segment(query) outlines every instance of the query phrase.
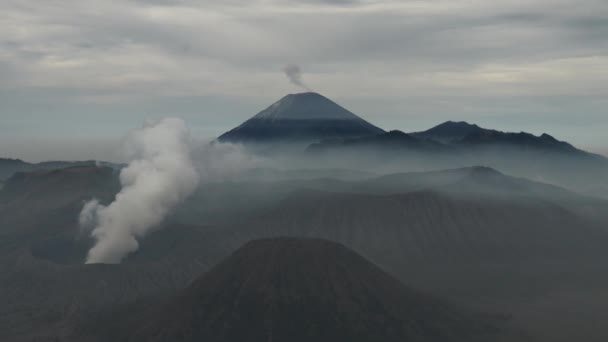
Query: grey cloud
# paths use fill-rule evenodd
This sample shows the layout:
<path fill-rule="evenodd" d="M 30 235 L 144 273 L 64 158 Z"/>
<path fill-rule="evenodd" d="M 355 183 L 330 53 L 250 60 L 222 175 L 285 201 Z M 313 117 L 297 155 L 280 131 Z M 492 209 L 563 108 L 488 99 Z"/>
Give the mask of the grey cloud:
<path fill-rule="evenodd" d="M 132 111 L 143 105 L 146 97 L 171 101 L 188 96 L 222 96 L 252 99 L 258 104 L 288 91 L 277 70 L 287 61 L 296 61 L 307 67 L 306 77 L 317 89 L 331 96 L 372 98 L 398 101 L 405 94 L 430 97 L 449 92 L 455 95 L 480 98 L 470 105 L 475 108 L 487 96 L 607 96 L 599 85 L 607 81 L 608 43 L 607 7 L 604 1 L 541 0 L 532 2 L 499 0 L 491 2 L 475 1 L 361 1 L 319 0 L 229 1 L 110 0 L 96 3 L 61 1 L 7 0 L 0 3 L 0 72 L 10 76 L 0 86 L 11 86 L 14 102 L 42 92 L 55 103 L 69 102 L 71 111 L 78 111 L 77 99 L 86 112 L 88 105 L 102 101 L 127 101 Z M 32 107 L 23 99 L 20 108 Z M 380 107 L 372 112 L 382 112 L 389 107 Z M 17 117 L 6 111 L 0 115 Z"/>
<path fill-rule="evenodd" d="M 109 11 L 113 16 L 67 15 L 60 20 L 71 25 L 82 40 L 100 48 L 108 45 L 141 44 L 158 47 L 175 56 L 200 56 L 225 61 L 241 67 L 274 69 L 281 60 L 297 59 L 307 64 L 339 61 L 344 63 L 374 60 L 403 60 L 424 58 L 448 67 L 484 63 L 495 59 L 516 61 L 529 58 L 532 54 L 538 58 L 551 58 L 602 52 L 580 40 L 561 34 L 568 29 L 568 22 L 583 19 L 572 18 L 548 20 L 545 8 L 535 8 L 530 12 L 494 13 L 484 10 L 479 12 L 459 11 L 452 13 L 409 13 L 405 11 L 362 11 L 339 13 L 328 12 L 278 13 L 259 10 L 252 6 L 245 6 L 245 11 L 228 11 L 225 18 L 207 23 L 201 21 L 191 25 L 182 22 L 166 25 L 149 18 L 136 15 L 137 11 Z M 583 29 L 582 34 L 597 35 L 597 27 Z M 298 36 L 298 45 L 288 44 Z M 519 33 L 526 30 L 526 35 Z M 492 39 L 502 44 L 495 44 Z"/>

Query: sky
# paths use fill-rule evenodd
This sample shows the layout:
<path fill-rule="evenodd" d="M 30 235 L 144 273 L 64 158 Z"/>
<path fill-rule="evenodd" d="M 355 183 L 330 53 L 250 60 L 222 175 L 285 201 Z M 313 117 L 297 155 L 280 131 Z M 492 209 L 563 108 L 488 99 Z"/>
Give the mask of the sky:
<path fill-rule="evenodd" d="M 210 139 L 235 126 L 287 94 L 304 91 L 284 77 L 286 66 L 299 66 L 304 84 L 380 127 L 409 132 L 423 130 L 447 120 L 467 121 L 498 130 L 549 134 L 587 150 L 608 155 L 608 2 L 604 0 L 429 0 L 421 1 L 291 0 L 1 0 L 0 5 L 0 156 L 36 161 L 55 159 L 90 159 L 117 160 L 121 138 L 147 120 L 175 116 L 185 119 L 196 138 Z"/>

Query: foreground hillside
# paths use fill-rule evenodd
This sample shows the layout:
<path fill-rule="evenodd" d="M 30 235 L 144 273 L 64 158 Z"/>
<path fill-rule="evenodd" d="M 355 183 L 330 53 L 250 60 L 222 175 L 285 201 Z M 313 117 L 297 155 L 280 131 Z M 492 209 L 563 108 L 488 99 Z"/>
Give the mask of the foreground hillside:
<path fill-rule="evenodd" d="M 577 195 L 560 188 L 510 177 L 486 168 L 470 168 L 429 173 L 399 174 L 354 181 L 304 177 L 297 172 L 297 179 L 257 180 L 211 184 L 203 188 L 156 232 L 141 240 L 140 250 L 120 265 L 82 265 L 90 241 L 76 224 L 81 202 L 93 196 L 110 201 L 115 191 L 116 173 L 99 168 L 78 168 L 48 173 L 31 173 L 9 182 L 11 191 L 0 193 L 3 214 L 0 286 L 0 339 L 7 341 L 43 340 L 50 336 L 60 341 L 69 341 L 75 323 L 144 298 L 183 289 L 249 240 L 282 236 L 320 238 L 339 242 L 354 250 L 408 284 L 480 311 L 510 314 L 515 328 L 530 330 L 547 341 L 565 341 L 582 338 L 587 341 L 603 341 L 608 331 L 599 327 L 582 329 L 601 316 L 602 298 L 608 298 L 605 289 L 608 283 L 604 264 L 608 234 L 598 212 L 605 212 L 605 202 Z M 551 312 L 551 317 L 561 324 L 556 328 L 537 312 Z M 32 207 L 31 215 L 18 207 Z"/>

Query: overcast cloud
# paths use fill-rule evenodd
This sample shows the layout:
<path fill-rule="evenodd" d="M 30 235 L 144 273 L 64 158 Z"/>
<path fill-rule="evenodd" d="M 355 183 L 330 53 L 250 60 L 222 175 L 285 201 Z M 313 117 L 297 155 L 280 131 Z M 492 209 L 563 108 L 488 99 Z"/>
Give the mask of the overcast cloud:
<path fill-rule="evenodd" d="M 0 155 L 33 159 L 59 158 L 63 156 L 19 150 L 22 141 L 50 141 L 67 144 L 65 139 L 97 141 L 114 139 L 146 118 L 173 115 L 185 118 L 201 138 L 212 137 L 234 126 L 286 93 L 301 91 L 286 80 L 280 69 L 289 64 L 302 66 L 307 85 L 382 127 L 413 131 L 450 119 L 470 121 L 498 129 L 550 133 L 584 148 L 608 152 L 608 21 L 608 3 L 604 0 L 440 0 L 424 1 L 286 0 L 232 1 L 188 0 L 3 0 L 0 4 L 0 121 Z M 66 157 L 81 157 L 75 152 Z"/>

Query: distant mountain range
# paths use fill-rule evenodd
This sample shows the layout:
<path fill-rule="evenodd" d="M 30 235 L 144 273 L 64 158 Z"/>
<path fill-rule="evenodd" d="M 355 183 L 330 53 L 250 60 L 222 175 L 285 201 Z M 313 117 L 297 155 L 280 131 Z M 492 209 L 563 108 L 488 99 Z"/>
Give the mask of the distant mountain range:
<path fill-rule="evenodd" d="M 514 133 L 482 128 L 474 124 L 470 124 L 466 122 L 457 122 L 449 121 L 422 132 L 411 133 L 412 136 L 458 146 L 487 145 L 499 145 L 510 146 L 525 149 L 533 149 L 564 153 L 578 154 L 590 156 L 591 154 L 578 149 L 566 142 L 560 141 L 545 133 L 539 136 L 524 132 Z"/>
<path fill-rule="evenodd" d="M 581 150 L 567 142 L 559 140 L 546 133 L 537 136 L 526 132 L 505 132 L 484 128 L 465 122 L 448 121 L 425 131 L 408 133 L 397 130 L 384 131 L 319 94 L 310 92 L 288 95 L 239 126 L 220 136 L 218 141 L 242 143 L 248 146 L 266 146 L 264 153 L 279 153 L 288 146 L 293 145 L 300 150 L 304 148 L 311 159 L 307 163 L 323 163 L 326 167 L 355 169 L 389 174 L 401 170 L 426 170 L 485 165 L 515 175 L 545 181 L 596 196 L 608 197 L 608 158 Z M 293 148 L 288 154 L 294 155 Z"/>
<path fill-rule="evenodd" d="M 514 133 L 482 128 L 476 125 L 465 122 L 458 122 L 448 121 L 423 132 L 405 133 L 397 130 L 370 136 L 325 140 L 310 146 L 309 150 L 319 151 L 340 148 L 397 148 L 415 150 L 425 149 L 429 151 L 440 151 L 443 146 L 443 151 L 448 151 L 452 153 L 461 152 L 477 148 L 490 147 L 514 148 L 523 152 L 532 151 L 548 153 L 555 153 L 568 154 L 572 156 L 582 156 L 592 158 L 608 160 L 601 156 L 592 154 L 578 149 L 566 142 L 560 141 L 545 133 L 539 136 L 524 132 Z"/>
<path fill-rule="evenodd" d="M 581 150 L 567 142 L 559 140 L 545 133 L 538 136 L 524 132 L 515 133 L 483 128 L 466 122 L 448 121 L 425 131 L 408 133 L 396 130 L 384 131 L 325 97 L 312 91 L 286 96 L 235 128 L 221 135 L 217 140 L 221 142 L 243 143 L 247 146 L 262 145 L 264 153 L 281 152 L 283 148 L 290 148 L 288 154 L 304 168 L 320 163 L 330 168 L 349 169 L 378 173 L 391 173 L 403 171 L 444 169 L 480 165 L 488 166 L 510 174 L 551 183 L 588 194 L 608 198 L 608 158 Z M 80 165 L 93 165 L 95 161 L 69 162 L 56 161 L 33 164 L 14 159 L 0 159 L 0 181 L 4 181 L 16 172 L 49 169 Z M 105 163 L 103 165 L 118 168 L 122 166 Z M 298 152 L 307 151 L 303 158 Z"/>
<path fill-rule="evenodd" d="M 308 141 L 315 144 L 314 149 L 333 148 L 340 146 L 359 147 L 363 146 L 394 147 L 417 149 L 440 149 L 439 145 L 456 146 L 463 148 L 481 145 L 501 145 L 527 149 L 533 149 L 576 154 L 590 155 L 566 142 L 560 141 L 545 133 L 538 137 L 526 132 L 512 133 L 482 128 L 477 125 L 461 121 L 459 122 L 449 121 L 422 132 L 405 133 L 397 130 L 387 132 L 375 126 L 318 93 L 307 92 L 296 94 L 289 94 L 235 128 L 221 135 L 218 140 L 223 142 L 252 143 L 280 143 L 300 141 Z"/>
<path fill-rule="evenodd" d="M 581 150 L 564 141 L 560 141 L 547 134 L 536 136 L 526 132 L 515 133 L 486 129 L 464 122 L 447 122 L 422 132 L 408 133 L 392 131 L 372 136 L 324 140 L 310 145 L 307 149 L 310 155 L 333 167 L 367 168 L 373 171 L 379 168 L 384 168 L 390 172 L 415 169 L 422 170 L 449 168 L 476 165 L 485 165 L 515 175 L 558 185 L 593 196 L 608 197 L 608 158 Z"/>

